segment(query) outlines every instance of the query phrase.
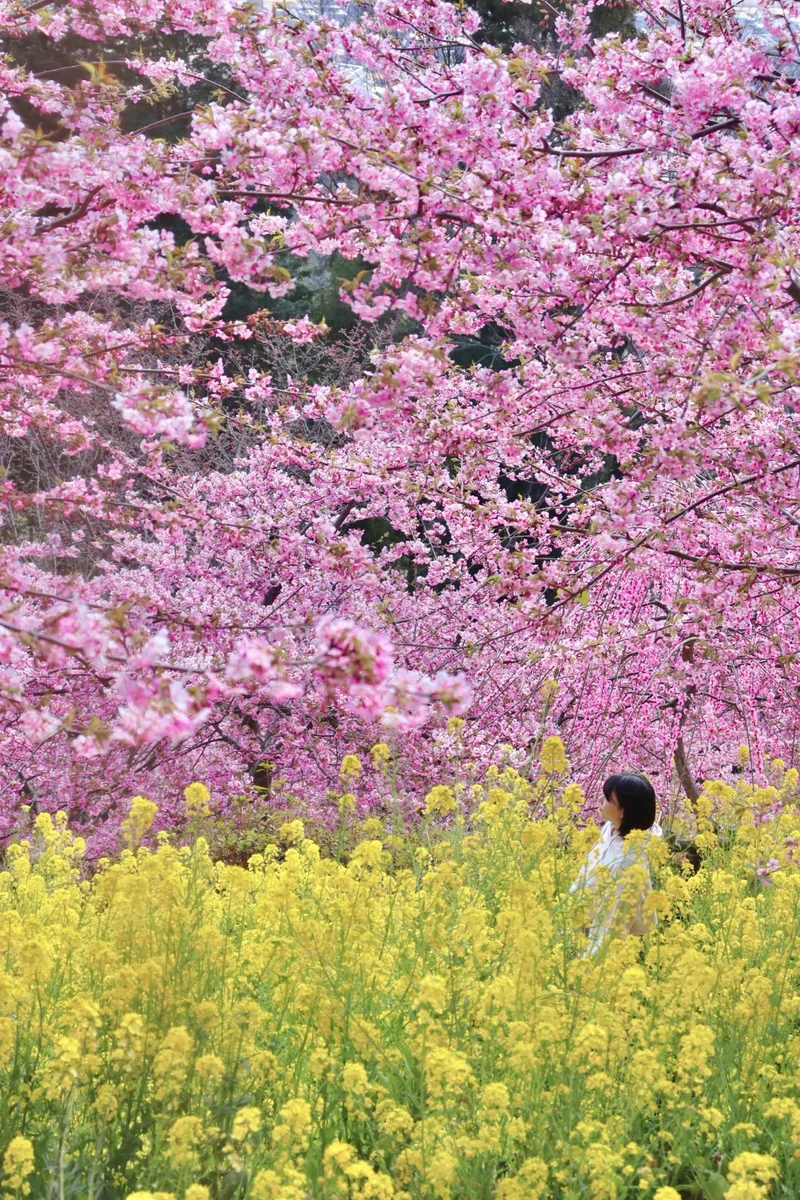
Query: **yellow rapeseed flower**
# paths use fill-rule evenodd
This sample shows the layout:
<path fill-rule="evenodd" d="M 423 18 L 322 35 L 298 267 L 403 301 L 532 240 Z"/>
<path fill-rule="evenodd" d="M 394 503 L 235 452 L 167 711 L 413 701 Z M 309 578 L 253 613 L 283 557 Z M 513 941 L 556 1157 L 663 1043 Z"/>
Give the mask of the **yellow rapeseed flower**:
<path fill-rule="evenodd" d="M 308 1101 L 302 1098 L 295 1098 L 284 1104 L 279 1113 L 280 1120 L 290 1129 L 293 1135 L 298 1136 L 305 1135 L 312 1126 L 312 1112 Z"/>
<path fill-rule="evenodd" d="M 378 742 L 370 749 L 370 754 L 374 767 L 379 770 L 385 771 L 392 758 L 392 753 L 388 744 L 384 742 Z"/>
<path fill-rule="evenodd" d="M 546 1193 L 548 1174 L 548 1166 L 543 1160 L 537 1157 L 532 1157 L 523 1161 L 515 1175 L 501 1180 L 498 1186 L 496 1195 L 498 1200 L 542 1200 Z"/>
<path fill-rule="evenodd" d="M 564 746 L 560 737 L 554 735 L 545 739 L 541 751 L 540 759 L 542 770 L 548 775 L 561 774 L 567 770 L 568 762 Z"/>
<path fill-rule="evenodd" d="M 193 782 L 184 789 L 184 793 L 186 812 L 189 817 L 203 816 L 208 814 L 211 798 L 208 788 L 201 782 Z"/>
<path fill-rule="evenodd" d="M 193 1039 L 184 1025 L 170 1028 L 162 1041 L 153 1061 L 153 1073 L 157 1098 L 169 1105 L 178 1100 L 188 1075 L 194 1046 Z"/>
<path fill-rule="evenodd" d="M 752 1180 L 760 1184 L 768 1185 L 779 1176 L 779 1166 L 777 1160 L 772 1156 L 749 1151 L 745 1151 L 735 1156 L 729 1163 L 727 1174 L 728 1179 L 733 1183 L 743 1180 Z"/>
<path fill-rule="evenodd" d="M 356 809 L 357 805 L 356 797 L 350 792 L 343 794 L 338 801 L 338 808 L 340 815 L 345 816 Z"/>
<path fill-rule="evenodd" d="M 241 1108 L 235 1113 L 231 1129 L 231 1140 L 236 1143 L 240 1143 L 259 1131 L 262 1124 L 262 1113 L 256 1106 L 247 1106 Z"/>
<path fill-rule="evenodd" d="M 362 772 L 362 765 L 357 755 L 353 754 L 346 754 L 342 760 L 340 770 L 340 777 L 345 781 L 358 778 Z"/>
<path fill-rule="evenodd" d="M 142 796 L 135 796 L 130 803 L 129 815 L 122 823 L 122 829 L 131 847 L 136 848 L 144 834 L 151 828 L 157 812 L 157 807 L 153 802 Z"/>
<path fill-rule="evenodd" d="M 34 1150 L 32 1142 L 23 1136 L 16 1136 L 10 1142 L 5 1152 L 3 1162 L 3 1182 L 6 1196 L 20 1195 L 25 1196 L 29 1195 L 31 1189 L 27 1181 L 34 1171 Z"/>
<path fill-rule="evenodd" d="M 437 785 L 430 790 L 425 799 L 425 814 L 432 816 L 445 816 L 457 809 L 457 801 L 452 788 L 445 785 Z"/>
<path fill-rule="evenodd" d="M 304 823 L 300 818 L 281 824 L 279 831 L 279 837 L 282 842 L 290 846 L 295 845 L 302 841 L 305 835 Z"/>
<path fill-rule="evenodd" d="M 587 908 L 568 893 L 599 833 L 595 822 L 583 822 L 581 789 L 557 771 L 530 782 L 506 762 L 486 771 L 468 819 L 403 828 L 403 797 L 382 822 L 371 817 L 358 844 L 325 831 L 319 846 L 292 823 L 283 848 L 234 844 L 234 862 L 214 863 L 204 838 L 140 847 L 142 821 L 133 821 L 129 848 L 85 870 L 81 844 L 62 817 L 39 819 L 29 841 L 10 842 L 0 873 L 0 1060 L 8 1110 L 26 1114 L 20 1137 L 0 1149 L 0 1198 L 45 1195 L 53 1168 L 47 1129 L 63 1131 L 69 1186 L 84 1192 L 96 1175 L 97 1145 L 118 1145 L 133 1112 L 141 1132 L 125 1163 L 109 1167 L 109 1188 L 120 1197 L 150 1181 L 161 1193 L 131 1193 L 141 1199 L 208 1200 L 210 1179 L 246 1180 L 251 1200 L 443 1200 L 492 1192 L 497 1200 L 545 1200 L 553 1195 L 677 1200 L 669 1181 L 708 1175 L 710 1161 L 720 1163 L 710 1183 L 730 1200 L 771 1200 L 800 1193 L 800 999 L 791 982 L 800 977 L 800 941 L 790 936 L 800 904 L 800 814 L 796 795 L 760 783 L 707 781 L 697 813 L 705 848 L 699 864 L 663 840 L 631 835 L 630 852 L 647 854 L 654 886 L 641 911 L 661 918 L 642 935 L 611 938 L 595 958 L 581 957 Z M 619 929 L 624 931 L 630 889 L 598 876 L 598 900 L 619 902 Z M 672 832 L 694 836 L 696 815 L 687 809 L 676 817 Z M 439 785 L 459 803 L 479 773 L 464 766 L 465 787 Z"/>
<path fill-rule="evenodd" d="M 443 976 L 436 974 L 427 974 L 418 983 L 413 1003 L 418 1006 L 427 1005 L 435 1014 L 442 1014 L 448 1002 L 448 989 L 447 982 Z"/>
<path fill-rule="evenodd" d="M 369 1086 L 369 1081 L 367 1073 L 362 1063 L 358 1062 L 349 1062 L 344 1064 L 342 1071 L 342 1085 L 346 1093 L 356 1097 L 363 1097 L 367 1093 Z"/>
<path fill-rule="evenodd" d="M 173 1123 L 167 1135 L 167 1145 L 166 1156 L 172 1166 L 177 1170 L 188 1169 L 195 1170 L 199 1165 L 199 1156 L 198 1151 L 203 1138 L 203 1122 L 198 1116 L 181 1116 Z"/>

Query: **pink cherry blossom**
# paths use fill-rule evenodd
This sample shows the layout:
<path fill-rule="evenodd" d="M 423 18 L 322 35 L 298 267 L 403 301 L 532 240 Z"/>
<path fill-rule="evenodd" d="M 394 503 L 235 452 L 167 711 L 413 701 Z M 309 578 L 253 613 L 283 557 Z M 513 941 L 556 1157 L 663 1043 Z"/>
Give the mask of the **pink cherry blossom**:
<path fill-rule="evenodd" d="M 591 802 L 610 766 L 635 765 L 651 774 L 665 803 L 734 768 L 765 778 L 776 754 L 792 766 L 798 744 L 800 524 L 800 66 L 796 59 L 797 3 L 737 10 L 719 0 L 690 0 L 637 13 L 636 34 L 590 41 L 588 3 L 558 16 L 555 37 L 505 53 L 485 45 L 477 11 L 442 0 L 383 0 L 353 13 L 338 3 L 296 20 L 287 6 L 189 0 L 174 4 L 90 0 L 79 6 L 2 6 L 0 28 L 13 52 L 0 62 L 0 265 L 5 289 L 0 334 L 0 835 L 17 827 L 21 803 L 67 808 L 84 820 L 97 853 L 113 845 L 128 795 L 148 792 L 168 825 L 180 820 L 182 786 L 201 776 L 220 798 L 265 792 L 259 765 L 270 761 L 283 789 L 326 817 L 343 755 L 391 740 L 393 800 L 409 806 L 455 769 L 479 772 L 513 748 L 518 769 L 534 772 L 541 740 L 557 731 Z M 353 312 L 353 342 L 307 315 L 276 316 L 297 303 L 296 264 L 320 272 L 333 252 L 359 270 L 328 282 Z M 149 102 L 174 85 L 203 97 L 164 124 Z M 33 34 L 71 62 L 71 71 L 26 66 L 25 47 Z M 549 104 L 555 78 L 581 94 L 564 118 Z M 370 804 L 389 804 L 388 780 L 378 770 L 363 781 Z M 191 38 L 192 55 L 171 58 L 166 39 Z M 263 307 L 242 316 L 242 288 Z M 446 731 L 449 716 L 466 718 L 457 740 Z"/>

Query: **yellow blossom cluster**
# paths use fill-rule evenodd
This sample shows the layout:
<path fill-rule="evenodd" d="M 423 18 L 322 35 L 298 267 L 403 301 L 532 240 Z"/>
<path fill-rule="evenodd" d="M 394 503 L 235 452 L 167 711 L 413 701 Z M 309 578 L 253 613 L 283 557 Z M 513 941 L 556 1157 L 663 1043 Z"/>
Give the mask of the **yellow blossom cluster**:
<path fill-rule="evenodd" d="M 242 867 L 213 861 L 202 836 L 183 847 L 162 836 L 153 850 L 138 845 L 153 815 L 149 802 L 137 796 L 125 831 L 128 848 L 90 873 L 82 866 L 83 845 L 61 816 L 39 815 L 30 840 L 7 847 L 0 888 L 0 1197 L 105 1196 L 133 1200 L 680 1200 L 690 1197 L 767 1200 L 800 1194 L 800 844 L 797 775 L 783 769 L 770 788 L 709 782 L 697 806 L 672 820 L 666 837 L 649 850 L 653 887 L 645 903 L 657 920 L 645 937 L 616 937 L 587 957 L 586 901 L 568 890 L 599 830 L 579 817 L 584 795 L 567 780 L 564 748 L 550 738 L 538 780 L 495 767 L 462 805 L 457 785 L 432 787 L 419 831 L 402 835 L 371 819 L 368 834 L 349 855 L 326 859 L 299 820 L 284 825 L 275 844 Z M 208 793 L 197 784 L 186 795 L 196 812 L 208 808 Z M 699 848 L 699 859 L 684 852 L 687 839 Z"/>

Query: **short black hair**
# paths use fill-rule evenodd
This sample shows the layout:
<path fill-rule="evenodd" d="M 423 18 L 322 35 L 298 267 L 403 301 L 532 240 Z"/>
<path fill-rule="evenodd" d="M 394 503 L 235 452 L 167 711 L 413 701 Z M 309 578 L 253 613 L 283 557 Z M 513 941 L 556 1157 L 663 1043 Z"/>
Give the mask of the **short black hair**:
<path fill-rule="evenodd" d="M 655 822 L 656 808 L 656 799 L 655 792 L 651 784 L 643 775 L 636 773 L 622 773 L 612 775 L 603 783 L 603 794 L 608 801 L 613 792 L 624 814 L 618 831 L 623 838 L 633 829 L 649 830 Z"/>

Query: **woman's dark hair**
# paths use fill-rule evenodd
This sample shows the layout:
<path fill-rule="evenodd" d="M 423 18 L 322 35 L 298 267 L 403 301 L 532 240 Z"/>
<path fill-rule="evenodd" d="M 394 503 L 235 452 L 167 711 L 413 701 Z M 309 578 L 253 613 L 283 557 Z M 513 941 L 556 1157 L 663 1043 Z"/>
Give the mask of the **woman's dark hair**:
<path fill-rule="evenodd" d="M 649 830 L 655 821 L 656 801 L 655 791 L 649 781 L 642 775 L 635 773 L 621 773 L 610 776 L 603 784 L 603 792 L 607 801 L 613 792 L 623 812 L 623 818 L 618 831 L 623 838 L 633 829 Z"/>

